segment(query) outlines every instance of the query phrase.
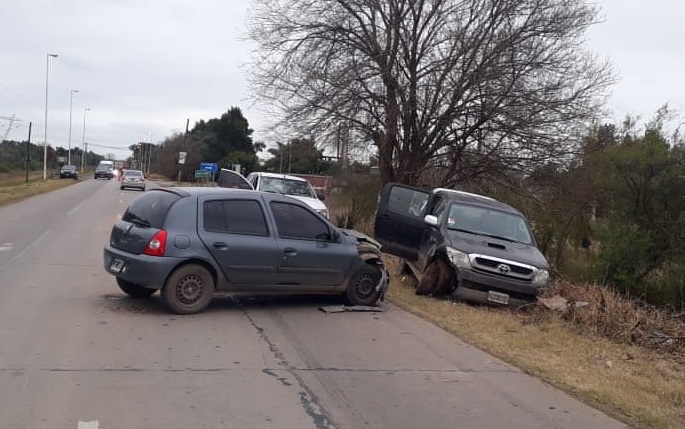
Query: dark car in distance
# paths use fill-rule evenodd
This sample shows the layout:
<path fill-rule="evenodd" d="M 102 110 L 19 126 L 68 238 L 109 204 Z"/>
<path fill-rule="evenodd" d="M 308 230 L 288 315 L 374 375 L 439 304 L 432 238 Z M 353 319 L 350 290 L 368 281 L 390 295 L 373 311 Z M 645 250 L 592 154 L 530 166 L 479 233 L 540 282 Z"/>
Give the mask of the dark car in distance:
<path fill-rule="evenodd" d="M 60 179 L 65 178 L 79 179 L 78 178 L 78 171 L 75 165 L 65 165 L 61 167 L 59 175 Z"/>
<path fill-rule="evenodd" d="M 526 218 L 516 209 L 491 197 L 456 190 L 440 188 L 429 190 L 411 187 L 389 182 L 382 191 L 374 229 L 375 238 L 382 244 L 384 252 L 403 257 L 403 268 L 418 278 L 417 295 L 450 296 L 456 299 L 484 304 L 519 306 L 535 301 L 538 295 L 549 285 L 549 268 L 547 260 L 538 248 Z"/>
<path fill-rule="evenodd" d="M 104 178 L 108 179 L 112 179 L 114 174 L 113 171 L 112 167 L 108 165 L 98 165 L 95 170 L 94 173 L 94 179 Z"/>
<path fill-rule="evenodd" d="M 211 301 L 215 291 L 224 291 L 236 294 L 319 294 L 338 295 L 351 305 L 374 305 L 383 295 L 388 285 L 388 276 L 380 255 L 380 243 L 359 232 L 339 229 L 304 203 L 288 196 L 242 189 L 211 187 L 171 187 L 152 189 L 133 200 L 121 218 L 112 228 L 109 242 L 104 248 L 104 269 L 115 277 L 119 287 L 131 297 L 148 297 L 160 289 L 163 301 L 176 314 L 190 314 L 202 311 Z"/>

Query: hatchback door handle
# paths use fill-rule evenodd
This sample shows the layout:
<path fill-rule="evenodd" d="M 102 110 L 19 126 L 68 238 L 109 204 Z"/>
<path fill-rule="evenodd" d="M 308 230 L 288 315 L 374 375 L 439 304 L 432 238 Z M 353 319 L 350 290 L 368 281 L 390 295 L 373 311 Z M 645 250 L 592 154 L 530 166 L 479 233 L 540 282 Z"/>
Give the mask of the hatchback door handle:
<path fill-rule="evenodd" d="M 214 248 L 219 249 L 227 249 L 228 247 L 226 243 L 222 242 L 214 242 L 213 245 Z"/>
<path fill-rule="evenodd" d="M 288 256 L 296 256 L 297 254 L 297 253 L 296 249 L 292 248 L 285 248 L 284 250 L 284 254 Z"/>

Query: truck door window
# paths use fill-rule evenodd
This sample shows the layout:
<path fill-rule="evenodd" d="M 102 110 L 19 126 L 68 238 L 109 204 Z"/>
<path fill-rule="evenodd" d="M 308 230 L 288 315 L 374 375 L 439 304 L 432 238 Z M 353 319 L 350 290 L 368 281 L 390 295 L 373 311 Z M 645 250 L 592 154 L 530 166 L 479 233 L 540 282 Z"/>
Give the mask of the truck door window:
<path fill-rule="evenodd" d="M 404 215 L 408 215 L 413 217 L 420 218 L 428 200 L 428 194 L 423 192 L 418 191 L 398 186 L 395 186 L 390 190 L 388 202 L 388 208 L 393 211 L 398 212 Z"/>

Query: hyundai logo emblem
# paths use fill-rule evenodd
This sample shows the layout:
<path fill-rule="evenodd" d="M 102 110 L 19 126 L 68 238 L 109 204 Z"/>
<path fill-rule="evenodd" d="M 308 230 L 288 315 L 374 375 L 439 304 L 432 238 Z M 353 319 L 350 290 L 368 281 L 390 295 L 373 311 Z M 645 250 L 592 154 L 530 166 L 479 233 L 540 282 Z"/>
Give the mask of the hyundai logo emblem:
<path fill-rule="evenodd" d="M 503 264 L 499 264 L 497 268 L 500 273 L 504 274 L 508 274 L 510 271 L 511 270 L 509 265 Z"/>

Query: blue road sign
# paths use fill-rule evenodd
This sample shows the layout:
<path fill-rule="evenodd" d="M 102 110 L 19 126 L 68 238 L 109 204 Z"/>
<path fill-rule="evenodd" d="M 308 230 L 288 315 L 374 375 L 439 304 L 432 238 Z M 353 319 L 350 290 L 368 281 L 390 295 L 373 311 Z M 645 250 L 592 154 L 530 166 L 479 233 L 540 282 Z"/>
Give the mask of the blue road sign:
<path fill-rule="evenodd" d="M 211 171 L 209 172 L 216 173 L 218 170 L 218 164 L 216 163 L 201 162 L 200 165 L 200 170 Z"/>

